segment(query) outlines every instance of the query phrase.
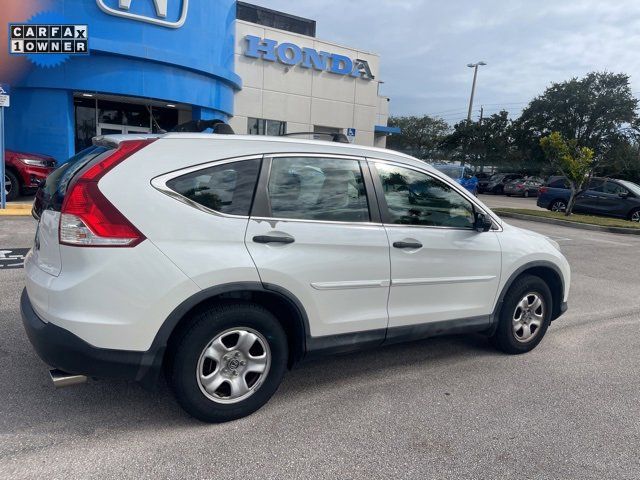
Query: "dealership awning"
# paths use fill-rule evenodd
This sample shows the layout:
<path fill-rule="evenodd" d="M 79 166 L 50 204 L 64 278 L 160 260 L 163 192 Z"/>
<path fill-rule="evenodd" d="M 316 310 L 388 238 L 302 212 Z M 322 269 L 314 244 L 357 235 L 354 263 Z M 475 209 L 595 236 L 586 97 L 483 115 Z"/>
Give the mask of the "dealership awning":
<path fill-rule="evenodd" d="M 375 125 L 375 129 L 374 130 L 376 134 L 388 135 L 395 134 L 399 134 L 402 132 L 401 131 L 400 127 L 392 127 L 380 125 Z"/>

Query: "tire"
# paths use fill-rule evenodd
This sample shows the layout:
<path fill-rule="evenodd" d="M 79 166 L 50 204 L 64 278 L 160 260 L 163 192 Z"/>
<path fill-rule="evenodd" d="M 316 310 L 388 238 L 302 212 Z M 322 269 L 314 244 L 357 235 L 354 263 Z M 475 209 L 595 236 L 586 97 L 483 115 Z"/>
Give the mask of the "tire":
<path fill-rule="evenodd" d="M 288 345 L 286 336 L 277 319 L 268 311 L 259 305 L 246 303 L 230 303 L 217 305 L 208 310 L 194 316 L 171 344 L 168 358 L 167 371 L 168 380 L 178 402 L 185 411 L 201 421 L 215 423 L 230 421 L 249 415 L 264 405 L 277 390 L 286 369 L 288 357 Z M 209 381 L 201 380 L 202 375 L 208 375 Z M 247 339 L 243 347 L 240 342 L 241 338 Z M 264 368 L 263 373 L 250 370 Z M 236 390 L 235 399 L 232 384 Z M 250 334 L 256 338 L 252 342 Z"/>
<path fill-rule="evenodd" d="M 511 194 L 506 194 L 507 197 L 511 197 Z"/>
<path fill-rule="evenodd" d="M 524 198 L 528 198 L 530 196 L 528 190 L 525 190 L 523 196 Z"/>
<path fill-rule="evenodd" d="M 15 200 L 18 196 L 20 192 L 20 184 L 18 179 L 14 173 L 9 170 L 5 170 L 5 178 L 6 192 L 6 200 L 9 201 Z"/>
<path fill-rule="evenodd" d="M 640 222 L 640 208 L 639 210 L 638 208 L 631 211 L 628 217 L 629 220 L 635 222 Z"/>
<path fill-rule="evenodd" d="M 549 203 L 549 209 L 550 211 L 563 212 L 565 211 L 567 206 L 566 201 L 565 201 L 561 199 L 556 199 Z"/>
<path fill-rule="evenodd" d="M 550 323 L 552 308 L 552 296 L 549 288 L 545 282 L 539 277 L 531 275 L 524 275 L 515 281 L 508 291 L 504 298 L 499 315 L 499 319 L 497 328 L 491 339 L 495 347 L 508 354 L 520 354 L 528 352 L 537 346 L 544 336 Z M 523 308 L 523 302 L 532 307 L 531 315 L 527 316 L 527 312 Z M 535 309 L 536 299 L 540 299 L 540 307 Z M 514 320 L 520 318 L 519 323 Z M 528 331 L 530 336 L 525 335 Z"/>

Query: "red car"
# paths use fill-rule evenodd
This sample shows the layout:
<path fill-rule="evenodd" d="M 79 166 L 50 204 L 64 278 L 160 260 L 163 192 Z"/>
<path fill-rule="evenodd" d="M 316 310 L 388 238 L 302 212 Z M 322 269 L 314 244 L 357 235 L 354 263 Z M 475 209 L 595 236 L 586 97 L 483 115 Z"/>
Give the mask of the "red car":
<path fill-rule="evenodd" d="M 7 201 L 14 200 L 20 193 L 25 194 L 35 190 L 40 184 L 56 167 L 56 163 L 53 158 L 45 155 L 19 152 L 9 150 L 5 150 L 5 185 L 6 197 Z"/>

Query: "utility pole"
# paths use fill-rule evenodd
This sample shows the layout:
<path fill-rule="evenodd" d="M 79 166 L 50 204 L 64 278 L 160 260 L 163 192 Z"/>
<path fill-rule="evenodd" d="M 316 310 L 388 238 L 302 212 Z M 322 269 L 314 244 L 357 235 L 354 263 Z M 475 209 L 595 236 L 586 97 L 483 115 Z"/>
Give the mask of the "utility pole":
<path fill-rule="evenodd" d="M 483 105 L 481 105 L 480 114 L 479 123 L 481 126 L 481 124 L 483 120 Z"/>
<path fill-rule="evenodd" d="M 478 67 L 486 65 L 485 61 L 479 61 L 481 62 L 467 64 L 467 67 L 474 68 L 474 73 L 471 93 L 468 112 L 467 121 L 471 121 L 471 117 L 473 106 L 474 97 L 477 77 Z"/>

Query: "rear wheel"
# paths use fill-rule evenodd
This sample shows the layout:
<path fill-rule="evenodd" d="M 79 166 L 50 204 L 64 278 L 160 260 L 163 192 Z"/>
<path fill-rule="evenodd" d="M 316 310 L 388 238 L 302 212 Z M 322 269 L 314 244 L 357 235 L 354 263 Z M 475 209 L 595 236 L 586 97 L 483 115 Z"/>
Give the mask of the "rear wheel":
<path fill-rule="evenodd" d="M 529 191 L 527 190 L 525 190 L 523 196 L 526 198 L 530 197 L 529 196 Z"/>
<path fill-rule="evenodd" d="M 550 205 L 550 210 L 556 212 L 562 212 L 566 211 L 567 205 L 565 201 L 561 200 L 557 199 L 559 200 L 554 200 Z"/>
<path fill-rule="evenodd" d="M 636 209 L 632 211 L 629 216 L 629 220 L 635 222 L 640 222 L 640 209 Z"/>
<path fill-rule="evenodd" d="M 20 187 L 18 179 L 14 173 L 9 170 L 5 170 L 5 188 L 6 200 L 9 201 L 15 200 L 19 196 Z"/>
<path fill-rule="evenodd" d="M 168 367 L 168 378 L 179 404 L 192 416 L 206 422 L 223 422 L 247 416 L 263 406 L 277 390 L 285 371 L 288 357 L 287 339 L 277 319 L 268 311 L 258 305 L 237 303 L 219 305 L 194 317 L 173 344 Z"/>
<path fill-rule="evenodd" d="M 505 296 L 499 316 L 499 322 L 495 333 L 491 338 L 493 344 L 499 349 L 508 354 L 518 354 L 527 352 L 535 348 L 542 339 L 550 323 L 552 304 L 552 297 L 549 287 L 541 278 L 531 275 L 524 275 L 516 280 Z"/>

